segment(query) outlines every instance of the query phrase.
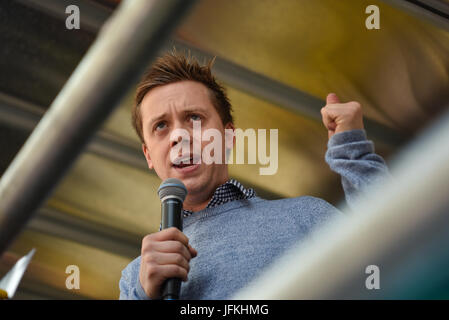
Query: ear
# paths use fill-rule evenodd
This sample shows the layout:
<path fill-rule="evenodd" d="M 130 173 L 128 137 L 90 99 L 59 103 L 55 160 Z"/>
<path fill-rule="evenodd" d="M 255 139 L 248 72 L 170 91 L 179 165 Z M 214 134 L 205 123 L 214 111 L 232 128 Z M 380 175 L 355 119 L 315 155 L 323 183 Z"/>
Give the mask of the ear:
<path fill-rule="evenodd" d="M 142 145 L 142 149 L 148 165 L 149 169 L 152 170 L 153 168 L 153 166 L 149 151 L 149 150 L 146 145 L 146 144 L 143 143 Z"/>
<path fill-rule="evenodd" d="M 224 129 L 228 129 L 229 130 L 225 130 L 225 143 L 226 149 L 233 149 L 233 147 L 235 144 L 235 129 L 233 123 L 229 122 L 228 122 Z M 230 130 L 231 128 L 232 130 L 232 131 Z"/>

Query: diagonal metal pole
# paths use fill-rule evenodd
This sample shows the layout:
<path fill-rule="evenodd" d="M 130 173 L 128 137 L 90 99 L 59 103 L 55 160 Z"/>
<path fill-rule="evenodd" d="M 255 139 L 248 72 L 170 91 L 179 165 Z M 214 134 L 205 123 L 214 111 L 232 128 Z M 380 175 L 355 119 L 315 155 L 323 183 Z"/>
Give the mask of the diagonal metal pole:
<path fill-rule="evenodd" d="M 193 5 L 196 0 L 127 0 L 121 5 L 100 31 L 98 37 L 27 141 L 0 180 L 0 255 L 4 252 L 39 207 L 45 201 L 59 181 L 70 167 L 98 128 L 144 72 L 147 66 L 157 54 L 176 26 Z"/>

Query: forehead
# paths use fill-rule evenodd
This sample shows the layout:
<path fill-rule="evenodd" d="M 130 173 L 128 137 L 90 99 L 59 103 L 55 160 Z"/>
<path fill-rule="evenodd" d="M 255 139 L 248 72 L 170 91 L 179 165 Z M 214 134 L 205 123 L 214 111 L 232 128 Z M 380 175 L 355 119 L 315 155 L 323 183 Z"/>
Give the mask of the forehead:
<path fill-rule="evenodd" d="M 146 118 L 165 112 L 169 112 L 173 106 L 177 111 L 192 106 L 206 110 L 210 108 L 214 109 L 210 96 L 209 89 L 201 83 L 193 81 L 183 81 L 179 82 L 173 83 L 154 88 L 147 93 L 142 101 L 141 106 L 142 118 Z"/>

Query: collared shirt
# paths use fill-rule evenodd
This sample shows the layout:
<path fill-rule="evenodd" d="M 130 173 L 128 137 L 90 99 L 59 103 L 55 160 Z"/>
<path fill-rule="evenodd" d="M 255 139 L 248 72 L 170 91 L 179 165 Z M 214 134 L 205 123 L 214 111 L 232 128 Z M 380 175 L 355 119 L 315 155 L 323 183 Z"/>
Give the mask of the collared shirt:
<path fill-rule="evenodd" d="M 232 178 L 227 181 L 216 189 L 212 198 L 207 205 L 206 208 L 210 208 L 218 206 L 227 202 L 243 199 L 249 199 L 255 197 L 256 193 L 254 189 L 250 188 L 246 188 L 238 181 Z M 193 211 L 183 209 L 183 217 L 187 217 L 194 213 Z M 162 224 L 160 224 L 159 231 L 163 230 L 162 229 Z"/>
<path fill-rule="evenodd" d="M 248 199 L 256 196 L 254 189 L 250 188 L 246 188 L 238 181 L 232 178 L 227 181 L 216 189 L 212 198 L 207 205 L 206 208 L 210 208 L 218 206 L 227 202 L 243 199 Z M 183 216 L 186 217 L 194 213 L 193 211 L 187 210 L 183 210 Z"/>

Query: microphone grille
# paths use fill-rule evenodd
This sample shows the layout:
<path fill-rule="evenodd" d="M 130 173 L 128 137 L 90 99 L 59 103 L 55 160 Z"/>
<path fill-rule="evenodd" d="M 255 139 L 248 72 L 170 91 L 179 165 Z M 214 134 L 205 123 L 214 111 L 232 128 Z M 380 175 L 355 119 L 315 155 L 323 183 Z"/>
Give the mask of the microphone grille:
<path fill-rule="evenodd" d="M 184 201 L 187 194 L 187 190 L 183 182 L 178 179 L 174 178 L 169 178 L 163 181 L 158 189 L 158 194 L 161 201 L 167 196 L 174 196 L 178 198 L 183 202 Z"/>

